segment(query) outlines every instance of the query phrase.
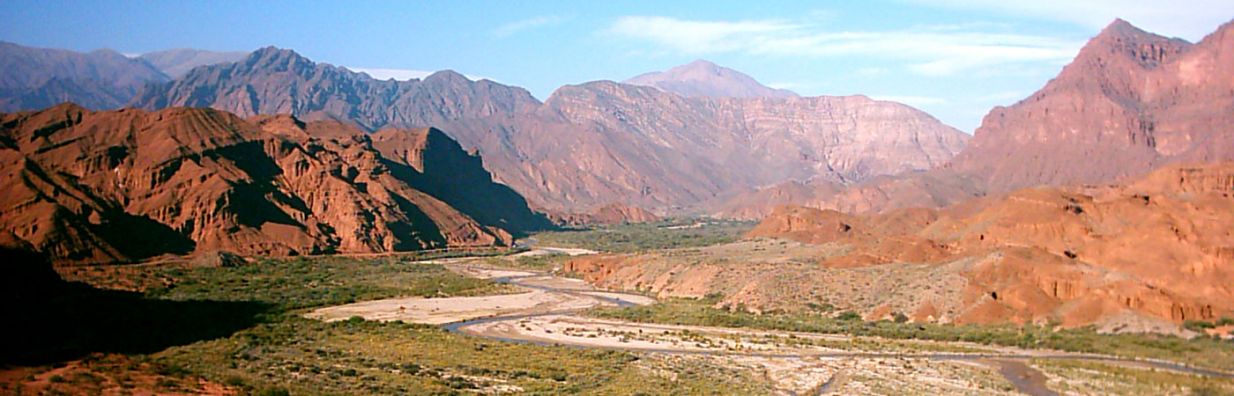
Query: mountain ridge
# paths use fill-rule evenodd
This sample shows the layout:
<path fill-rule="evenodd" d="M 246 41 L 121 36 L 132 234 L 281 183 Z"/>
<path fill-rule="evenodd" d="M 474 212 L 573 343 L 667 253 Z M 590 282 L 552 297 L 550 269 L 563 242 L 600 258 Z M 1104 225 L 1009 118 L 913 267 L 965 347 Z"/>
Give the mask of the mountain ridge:
<path fill-rule="evenodd" d="M 623 81 L 624 84 L 647 86 L 689 97 L 724 97 L 747 98 L 763 97 L 772 98 L 785 98 L 798 97 L 797 93 L 784 89 L 774 89 L 763 85 L 753 78 L 736 70 L 720 66 L 709 61 L 699 59 L 689 63 L 661 71 L 645 73 Z"/>

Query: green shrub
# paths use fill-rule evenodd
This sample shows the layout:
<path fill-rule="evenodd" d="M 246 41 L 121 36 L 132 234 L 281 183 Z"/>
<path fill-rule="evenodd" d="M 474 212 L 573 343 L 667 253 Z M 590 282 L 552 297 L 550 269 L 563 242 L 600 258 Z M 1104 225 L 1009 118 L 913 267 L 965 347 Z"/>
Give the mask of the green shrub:
<path fill-rule="evenodd" d="M 839 314 L 836 319 L 843 321 L 858 321 L 862 319 L 861 315 L 855 312 L 850 311 L 846 311 Z"/>

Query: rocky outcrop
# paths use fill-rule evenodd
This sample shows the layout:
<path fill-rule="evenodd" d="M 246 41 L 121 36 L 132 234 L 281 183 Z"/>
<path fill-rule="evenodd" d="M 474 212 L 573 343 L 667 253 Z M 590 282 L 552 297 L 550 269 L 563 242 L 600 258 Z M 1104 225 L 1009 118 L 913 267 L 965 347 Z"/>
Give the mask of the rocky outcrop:
<path fill-rule="evenodd" d="M 751 77 L 735 70 L 723 67 L 702 59 L 690 63 L 672 68 L 666 71 L 646 73 L 623 81 L 624 84 L 653 87 L 665 91 L 688 97 L 775 98 L 790 98 L 799 96 L 789 90 L 768 88 Z"/>
<path fill-rule="evenodd" d="M 753 269 L 735 269 L 708 276 L 715 287 L 703 287 L 699 293 L 722 293 L 724 305 L 759 310 L 794 309 L 825 296 L 838 307 L 870 313 L 887 306 L 921 320 L 967 323 L 1042 323 L 1056 321 L 1066 326 L 1100 325 L 1104 329 L 1133 331 L 1153 328 L 1154 323 L 1217 319 L 1234 313 L 1234 239 L 1234 162 L 1216 165 L 1174 166 L 1161 169 L 1135 182 L 1121 186 L 1024 189 L 1004 196 L 981 198 L 944 209 L 903 209 L 868 215 L 853 215 L 830 210 L 785 206 L 776 210 L 749 233 L 750 239 L 773 238 L 819 246 L 823 253 L 813 254 L 815 265 L 799 265 L 803 257 L 766 265 L 743 258 Z M 567 267 L 583 272 L 590 281 L 604 283 L 619 279 L 642 284 L 609 283 L 618 288 L 651 288 L 654 292 L 679 289 L 678 284 L 695 284 L 675 274 L 702 273 L 704 267 L 722 264 L 732 252 L 701 260 L 683 252 L 659 255 L 600 256 Z M 780 257 L 773 242 L 739 254 Z M 786 288 L 816 290 L 820 294 L 781 299 Z M 673 265 L 665 264 L 666 257 L 687 256 Z M 664 276 L 665 283 L 646 283 Z M 876 295 L 863 292 L 874 287 Z"/>
<path fill-rule="evenodd" d="M 0 112 L 43 109 L 67 101 L 73 101 L 92 109 L 113 109 L 122 106 L 146 83 L 167 81 L 168 77 L 152 66 L 142 61 L 129 58 L 112 50 L 101 50 L 85 53 L 64 50 L 28 47 L 6 42 L 0 42 L 0 70 L 4 71 L 0 78 Z"/>
<path fill-rule="evenodd" d="M 0 221 L 18 237 L 58 262 L 108 262 L 140 260 L 164 254 L 222 251 L 259 255 L 378 252 L 459 246 L 510 244 L 512 237 L 503 228 L 519 230 L 515 217 L 531 212 L 524 206 L 512 215 L 483 213 L 475 201 L 463 202 L 450 187 L 437 185 L 451 173 L 459 184 L 497 191 L 476 159 L 448 163 L 451 169 L 429 169 L 439 158 L 470 157 L 451 142 L 431 142 L 446 138 L 436 131 L 384 131 L 384 135 L 405 134 L 429 143 L 413 149 L 423 168 L 417 169 L 406 161 L 387 158 L 364 131 L 338 122 L 303 122 L 289 116 L 258 117 L 250 121 L 218 110 L 174 108 L 152 112 L 131 109 L 95 113 L 70 104 L 35 112 L 0 115 L 3 140 L 0 157 L 6 193 L 0 205 Z M 493 211 L 519 207 L 518 200 L 494 206 Z"/>

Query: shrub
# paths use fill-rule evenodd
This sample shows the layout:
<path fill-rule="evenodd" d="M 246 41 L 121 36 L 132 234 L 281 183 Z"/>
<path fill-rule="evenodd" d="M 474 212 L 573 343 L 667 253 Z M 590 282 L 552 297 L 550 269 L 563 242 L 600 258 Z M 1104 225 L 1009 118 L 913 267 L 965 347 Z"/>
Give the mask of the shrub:
<path fill-rule="evenodd" d="M 858 321 L 862 319 L 859 313 L 850 311 L 846 311 L 839 314 L 836 319 L 843 321 Z"/>

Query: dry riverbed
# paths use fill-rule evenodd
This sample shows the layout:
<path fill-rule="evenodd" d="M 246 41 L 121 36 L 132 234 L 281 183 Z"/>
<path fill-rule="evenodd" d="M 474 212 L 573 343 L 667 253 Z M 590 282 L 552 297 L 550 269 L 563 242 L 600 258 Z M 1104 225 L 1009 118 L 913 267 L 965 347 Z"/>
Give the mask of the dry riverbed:
<path fill-rule="evenodd" d="M 536 272 L 484 267 L 467 258 L 436 261 L 463 275 L 511 284 L 525 291 L 513 294 L 477 297 L 427 298 L 398 298 L 355 303 L 319 309 L 306 314 L 312 318 L 330 321 L 359 316 L 369 320 L 398 321 L 444 325 L 450 331 L 503 341 L 632 351 L 654 354 L 660 362 L 698 362 L 739 369 L 769 382 L 780 394 L 1011 394 L 1017 392 L 1038 395 L 1056 394 L 1045 386 L 1047 378 L 1029 362 L 1034 358 L 1058 358 L 1070 354 L 949 342 L 918 341 L 727 328 L 636 323 L 588 317 L 579 313 L 596 306 L 624 306 L 653 304 L 655 299 L 641 295 L 600 290 L 580 280 Z"/>

